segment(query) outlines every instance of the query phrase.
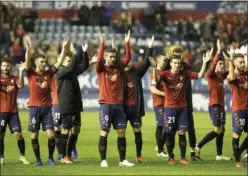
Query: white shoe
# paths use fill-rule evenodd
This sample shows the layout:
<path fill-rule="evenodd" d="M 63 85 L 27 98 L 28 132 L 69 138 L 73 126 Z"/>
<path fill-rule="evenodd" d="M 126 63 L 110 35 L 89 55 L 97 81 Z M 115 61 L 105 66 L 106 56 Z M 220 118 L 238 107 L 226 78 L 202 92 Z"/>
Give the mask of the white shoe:
<path fill-rule="evenodd" d="M 125 159 L 126 160 L 124 160 L 121 162 L 119 162 L 119 166 L 122 166 L 133 167 L 135 164 L 132 163 Z"/>
<path fill-rule="evenodd" d="M 4 158 L 0 158 L 0 164 L 2 165 L 6 164 L 4 162 Z"/>
<path fill-rule="evenodd" d="M 198 146 L 198 144 L 196 144 L 195 150 L 195 154 L 196 156 L 200 156 L 200 150 L 201 150 Z"/>
<path fill-rule="evenodd" d="M 168 157 L 168 154 L 166 152 L 162 151 L 163 152 L 157 153 L 158 158 L 159 157 Z"/>
<path fill-rule="evenodd" d="M 216 161 L 224 160 L 227 161 L 231 160 L 231 158 L 221 155 L 217 155 L 216 157 Z"/>
<path fill-rule="evenodd" d="M 24 157 L 26 156 L 20 156 L 20 161 L 24 164 L 30 164 L 30 162 Z"/>
<path fill-rule="evenodd" d="M 103 167 L 108 167 L 108 165 L 107 160 L 102 160 L 100 166 Z"/>
<path fill-rule="evenodd" d="M 243 162 L 248 162 L 248 154 L 245 154 L 243 160 Z"/>

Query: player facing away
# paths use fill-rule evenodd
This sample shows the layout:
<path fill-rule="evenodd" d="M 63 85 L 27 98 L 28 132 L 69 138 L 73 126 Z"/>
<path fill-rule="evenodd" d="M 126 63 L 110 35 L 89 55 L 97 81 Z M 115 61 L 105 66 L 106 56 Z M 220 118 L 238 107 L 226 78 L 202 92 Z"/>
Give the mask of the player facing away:
<path fill-rule="evenodd" d="M 248 117 L 248 71 L 246 66 L 245 65 L 244 55 L 240 54 L 234 54 L 234 50 L 231 48 L 229 52 L 230 57 L 233 61 L 234 67 L 234 72 L 233 74 L 230 70 L 229 73 L 228 82 L 229 86 L 232 96 L 232 121 L 233 133 L 232 144 L 236 167 L 245 167 L 245 165 L 241 162 L 240 161 L 241 153 L 245 150 L 247 150 L 247 136 L 244 140 L 243 142 L 239 147 L 239 143 L 240 137 L 243 131 L 247 134 L 248 122 L 247 123 Z"/>
<path fill-rule="evenodd" d="M 179 139 L 179 145 L 181 154 L 181 158 L 180 163 L 186 165 L 191 163 L 185 158 L 186 152 L 186 141 L 185 132 L 187 131 L 188 123 L 188 117 L 187 106 L 185 98 L 185 82 L 189 79 L 194 79 L 203 78 L 205 71 L 207 62 L 211 59 L 211 53 L 209 50 L 206 55 L 207 56 L 203 56 L 203 64 L 200 72 L 182 71 L 180 70 L 182 59 L 181 61 L 181 57 L 174 57 L 170 58 L 170 62 L 171 70 L 165 71 L 158 73 L 158 80 L 162 79 L 164 87 L 165 95 L 166 96 L 164 104 L 164 128 L 163 130 L 166 134 L 166 143 L 167 149 L 169 156 L 168 164 L 172 165 L 176 163 L 174 157 L 173 151 L 175 143 L 175 137 L 176 131 L 178 131 Z"/>
<path fill-rule="evenodd" d="M 22 134 L 21 124 L 18 113 L 17 101 L 17 97 L 18 89 L 22 88 L 24 84 L 23 76 L 23 72 L 25 68 L 25 64 L 20 64 L 19 67 L 19 77 L 12 75 L 11 74 L 11 69 L 12 67 L 11 60 L 6 58 L 1 60 L 1 65 L 0 88 L 0 104 L 1 102 L 0 111 L 0 164 L 4 164 L 4 139 L 7 126 L 7 124 L 9 128 L 11 133 L 15 135 L 17 139 L 17 144 L 19 149 L 20 155 L 20 160 L 23 164 L 27 164 L 31 163 L 25 158 L 25 142 L 24 138 Z"/>
<path fill-rule="evenodd" d="M 51 80 L 56 71 L 60 66 L 62 64 L 63 58 L 61 57 L 58 58 L 56 63 L 50 68 L 48 70 L 46 69 L 47 65 L 47 60 L 45 56 L 40 54 L 35 56 L 34 55 L 35 67 L 31 67 L 31 56 L 30 58 L 31 43 L 27 40 L 25 41 L 26 49 L 25 60 L 27 71 L 27 75 L 29 91 L 29 100 L 28 104 L 29 110 L 29 116 L 28 129 L 31 133 L 31 142 L 34 153 L 37 161 L 36 160 L 35 166 L 39 166 L 43 165 L 40 155 L 40 147 L 38 139 L 39 137 L 40 124 L 42 124 L 43 131 L 46 131 L 48 138 L 48 150 L 49 152 L 48 161 L 50 165 L 55 165 L 53 157 L 55 146 L 54 134 L 53 130 L 54 128 L 52 114 L 51 110 L 52 104 L 51 91 L 50 86 L 51 88 Z M 67 42 L 63 41 L 63 46 L 66 46 Z"/>
<path fill-rule="evenodd" d="M 96 66 L 96 71 L 98 76 L 99 86 L 99 98 L 100 110 L 99 114 L 100 128 L 99 149 L 101 160 L 100 167 L 109 167 L 106 159 L 107 145 L 107 137 L 110 130 L 111 124 L 113 124 L 113 128 L 117 131 L 118 136 L 117 140 L 117 144 L 120 158 L 119 166 L 134 166 L 134 164 L 129 162 L 126 158 L 126 146 L 125 129 L 126 125 L 125 121 L 123 103 L 123 96 L 122 85 L 123 81 L 121 75 L 121 73 L 129 62 L 131 58 L 129 39 L 130 41 L 130 30 L 125 37 L 125 47 L 126 57 L 120 61 L 116 56 L 116 49 L 109 49 L 104 51 L 104 42 L 102 34 L 99 32 L 100 43 L 100 47 L 98 51 Z"/>
<path fill-rule="evenodd" d="M 152 50 L 153 48 L 152 46 L 154 41 L 154 37 L 153 35 L 151 39 L 148 43 L 148 48 L 145 55 L 144 59 L 140 65 L 135 67 L 132 62 L 133 61 L 129 61 L 128 65 L 126 66 L 122 75 L 123 83 L 123 100 L 126 123 L 129 121 L 133 129 L 134 134 L 135 138 L 136 150 L 136 161 L 141 163 L 145 161 L 144 160 L 142 156 L 142 145 L 143 147 L 142 132 L 141 128 L 142 124 L 142 118 L 145 114 L 143 90 L 142 85 L 142 77 L 144 76 L 148 69 L 150 65 L 149 58 L 152 54 Z"/>
<path fill-rule="evenodd" d="M 216 145 L 217 151 L 216 160 L 230 160 L 231 158 L 222 155 L 223 144 L 223 140 L 225 131 L 225 126 L 226 118 L 224 98 L 225 96 L 224 85 L 224 81 L 227 77 L 229 71 L 225 71 L 224 64 L 224 59 L 220 58 L 221 50 L 221 46 L 219 38 L 217 41 L 217 51 L 213 60 L 207 73 L 207 78 L 209 93 L 209 112 L 210 116 L 213 126 L 213 130 L 206 135 L 197 145 L 196 150 L 196 155 L 200 156 L 200 149 L 207 143 L 216 138 Z M 229 65 L 229 70 L 234 68 L 231 62 Z"/>
<path fill-rule="evenodd" d="M 165 95 L 162 82 L 161 80 L 157 82 L 153 81 L 154 80 L 154 76 L 153 73 L 151 73 L 150 78 L 150 83 L 151 81 L 150 88 L 152 95 L 153 105 L 153 109 L 155 114 L 156 120 L 156 127 L 155 134 L 156 142 L 157 146 L 155 150 L 157 152 L 157 156 L 160 157 L 168 157 L 168 155 L 164 150 L 164 146 L 166 138 L 167 137 L 163 134 L 163 130 L 164 106 L 164 101 Z M 165 55 L 158 55 L 156 58 L 156 66 L 157 72 L 163 71 L 166 59 Z"/>
<path fill-rule="evenodd" d="M 70 42 L 70 48 L 64 48 L 61 53 L 61 57 L 65 58 L 61 67 L 57 72 L 55 76 L 56 76 L 57 86 L 58 86 L 57 91 L 59 103 L 61 129 L 60 144 L 60 152 L 63 156 L 62 155 L 61 163 L 69 164 L 73 162 L 71 156 L 72 151 L 75 147 L 78 136 L 80 132 L 81 124 L 81 111 L 83 111 L 83 105 L 81 93 L 79 84 L 77 76 L 83 73 L 89 66 L 89 60 L 87 52 L 88 46 L 87 44 L 83 45 L 82 44 L 83 56 L 82 60 L 78 55 L 79 55 L 71 42 Z M 70 130 L 71 132 L 70 137 L 69 134 Z"/>

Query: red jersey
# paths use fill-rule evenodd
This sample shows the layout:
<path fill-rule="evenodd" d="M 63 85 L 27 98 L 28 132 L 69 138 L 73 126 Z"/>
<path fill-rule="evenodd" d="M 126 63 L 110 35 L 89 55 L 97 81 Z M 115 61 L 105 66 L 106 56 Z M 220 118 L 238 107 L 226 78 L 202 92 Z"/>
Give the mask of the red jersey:
<path fill-rule="evenodd" d="M 47 107 L 52 106 L 51 89 L 51 81 L 53 74 L 54 76 L 55 71 L 51 69 L 46 72 L 43 74 L 42 75 L 36 72 L 35 69 L 32 68 L 27 71 L 27 75 L 29 91 L 29 99 L 28 106 L 42 106 Z"/>
<path fill-rule="evenodd" d="M 58 100 L 57 89 L 57 85 L 55 76 L 52 76 L 52 83 L 51 81 L 52 85 L 52 104 L 54 105 L 58 105 Z"/>
<path fill-rule="evenodd" d="M 187 70 L 183 71 L 180 71 L 179 74 L 175 75 L 171 73 L 171 70 L 167 70 L 169 71 L 164 71 L 160 73 L 157 73 L 160 75 L 163 82 L 165 93 L 166 98 L 165 99 L 164 103 L 164 107 L 173 108 L 182 108 L 187 107 L 187 105 L 185 97 L 185 84 L 188 79 L 197 79 L 198 77 L 198 72 L 192 72 Z"/>
<path fill-rule="evenodd" d="M 153 103 L 153 107 L 160 106 L 158 105 L 163 105 L 164 103 L 165 96 L 164 98 L 164 96 L 160 96 L 155 94 L 152 94 Z M 156 86 L 157 89 L 164 92 L 164 90 L 163 85 L 161 81 L 155 84 L 152 83 L 153 78 L 153 74 L 151 74 L 150 77 L 151 86 Z"/>
<path fill-rule="evenodd" d="M 105 65 L 104 64 L 103 56 L 104 48 L 104 44 L 105 43 L 101 42 L 100 47 L 98 53 L 96 65 L 96 71 L 98 75 L 99 89 L 99 103 L 112 104 L 123 104 L 123 97 L 122 82 L 121 72 L 123 72 L 126 65 L 127 65 L 131 58 L 130 47 L 129 43 L 130 42 L 126 43 L 126 57 L 120 61 L 120 64 L 109 67 Z"/>
<path fill-rule="evenodd" d="M 235 77 L 236 79 L 232 81 L 228 81 L 230 90 L 231 90 L 232 96 L 232 110 L 233 112 L 239 110 L 244 110 L 248 109 L 248 71 L 242 74 L 235 75 Z"/>
<path fill-rule="evenodd" d="M 126 99 L 124 103 L 126 105 L 135 105 L 135 94 L 133 85 L 132 76 L 130 72 L 125 72 L 125 73 L 127 76 L 127 86 L 126 84 L 127 88 L 127 95 Z"/>
<path fill-rule="evenodd" d="M 17 102 L 18 86 L 17 86 L 19 82 L 19 78 L 15 76 L 11 75 L 6 77 L 2 76 L 0 78 L 0 112 L 4 112 L 15 113 L 17 112 Z"/>
<path fill-rule="evenodd" d="M 224 105 L 224 99 L 225 95 L 224 86 L 224 80 L 227 78 L 228 72 L 222 73 L 216 73 L 215 70 L 217 63 L 219 60 L 219 53 L 216 53 L 216 54 L 212 63 L 207 73 L 207 77 L 209 93 L 209 106 L 216 105 L 216 104 L 220 105 Z"/>

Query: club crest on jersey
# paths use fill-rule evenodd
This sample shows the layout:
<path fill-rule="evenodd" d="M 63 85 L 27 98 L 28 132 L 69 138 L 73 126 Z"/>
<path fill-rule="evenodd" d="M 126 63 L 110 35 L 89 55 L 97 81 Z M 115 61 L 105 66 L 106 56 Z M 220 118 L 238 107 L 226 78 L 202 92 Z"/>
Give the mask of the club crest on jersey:
<path fill-rule="evenodd" d="M 14 84 L 14 80 L 12 78 L 10 82 L 12 83 L 10 84 Z"/>
<path fill-rule="evenodd" d="M 117 80 L 117 74 L 115 73 L 112 75 L 106 75 L 106 78 L 114 82 Z"/>
<path fill-rule="evenodd" d="M 132 84 L 131 82 L 127 84 L 129 88 L 133 88 L 133 82 Z"/>
<path fill-rule="evenodd" d="M 180 78 L 181 82 L 183 79 L 183 77 L 181 75 Z"/>

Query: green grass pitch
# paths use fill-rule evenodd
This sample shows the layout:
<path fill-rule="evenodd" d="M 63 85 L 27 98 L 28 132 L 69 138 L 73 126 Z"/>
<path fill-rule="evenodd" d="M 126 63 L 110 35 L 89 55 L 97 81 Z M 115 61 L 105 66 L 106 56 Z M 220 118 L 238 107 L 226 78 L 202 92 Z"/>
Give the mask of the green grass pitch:
<path fill-rule="evenodd" d="M 35 160 L 30 141 L 30 134 L 27 130 L 28 114 L 26 111 L 20 112 L 20 114 L 24 136 L 26 141 L 26 157 L 33 163 L 29 165 L 24 165 L 19 162 L 19 155 L 16 140 L 14 136 L 7 132 L 5 140 L 5 165 L 1 166 L 1 175 L 247 175 L 247 168 L 236 168 L 233 161 L 223 161 L 219 162 L 215 161 L 216 149 L 215 144 L 215 140 L 205 145 L 201 152 L 201 157 L 205 160 L 202 162 L 193 163 L 187 166 L 179 164 L 179 149 L 177 140 L 176 139 L 175 157 L 178 164 L 171 166 L 167 164 L 167 158 L 159 158 L 154 151 L 155 143 L 155 118 L 153 112 L 147 113 L 143 120 L 143 156 L 147 162 L 139 164 L 135 162 L 135 147 L 133 134 L 129 123 L 127 130 L 127 159 L 136 163 L 134 167 L 130 168 L 118 166 L 119 158 L 117 147 L 117 135 L 115 131 L 111 130 L 108 140 L 108 145 L 107 156 L 109 168 L 100 168 L 100 157 L 98 151 L 99 125 L 98 116 L 98 112 L 86 112 L 82 113 L 82 127 L 77 147 L 79 155 L 78 161 L 75 162 L 69 165 L 61 165 L 58 160 L 56 166 L 50 166 L 47 162 L 47 156 L 48 154 L 46 133 L 41 131 L 40 136 L 41 155 L 44 166 L 40 167 L 32 166 Z M 207 113 L 194 113 L 197 138 L 198 141 L 208 132 L 212 129 L 211 122 Z M 232 137 L 231 118 L 230 112 L 227 116 L 226 132 L 224 140 L 224 146 L 223 153 L 227 156 L 232 156 L 232 148 L 231 141 Z M 189 154 L 189 147 L 187 147 L 187 158 L 190 159 Z M 245 135 L 243 135 L 240 140 L 243 141 Z M 54 158 L 57 158 L 57 152 L 55 152 Z"/>

